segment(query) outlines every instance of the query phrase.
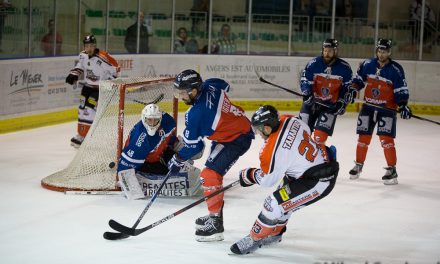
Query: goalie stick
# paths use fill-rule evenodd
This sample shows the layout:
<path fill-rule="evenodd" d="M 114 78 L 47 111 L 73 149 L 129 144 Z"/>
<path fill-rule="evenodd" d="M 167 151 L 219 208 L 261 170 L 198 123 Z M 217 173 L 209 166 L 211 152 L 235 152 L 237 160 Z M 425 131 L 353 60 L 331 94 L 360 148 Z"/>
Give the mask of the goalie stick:
<path fill-rule="evenodd" d="M 401 113 L 398 110 L 382 106 L 360 100 L 356 99 L 355 102 L 364 104 L 381 109 L 383 109 L 397 113 Z M 440 122 L 439 122 L 422 117 L 415 115 L 411 113 L 411 117 L 417 119 L 433 123 L 439 125 L 440 125 Z"/>
<path fill-rule="evenodd" d="M 146 213 L 149 209 L 158 196 L 160 192 L 171 175 L 171 174 L 172 173 L 168 172 L 161 184 L 158 188 L 154 193 L 150 200 L 142 212 L 133 226 L 132 229 L 135 229 L 139 224 L 143 218 Z M 105 232 L 103 235 L 104 238 L 108 240 L 116 240 L 123 239 L 128 237 L 128 235 L 120 233 L 110 232 Z"/>
<path fill-rule="evenodd" d="M 255 72 L 259 80 L 260 81 L 262 82 L 270 85 L 281 89 L 287 92 L 298 96 L 303 98 L 304 96 L 304 95 L 295 91 L 288 89 L 284 87 L 271 82 L 265 79 L 255 70 Z M 334 107 L 328 105 L 320 102 L 315 102 L 315 104 L 331 109 L 334 109 Z"/>
<path fill-rule="evenodd" d="M 209 195 L 198 200 L 191 204 L 153 223 L 143 228 L 137 229 L 134 227 L 130 228 L 110 219 L 109 223 L 110 227 L 126 236 L 136 236 L 145 232 L 167 221 L 199 204 L 235 186 L 239 184 L 239 180 L 237 180 L 224 187 L 221 189 L 214 192 Z"/>

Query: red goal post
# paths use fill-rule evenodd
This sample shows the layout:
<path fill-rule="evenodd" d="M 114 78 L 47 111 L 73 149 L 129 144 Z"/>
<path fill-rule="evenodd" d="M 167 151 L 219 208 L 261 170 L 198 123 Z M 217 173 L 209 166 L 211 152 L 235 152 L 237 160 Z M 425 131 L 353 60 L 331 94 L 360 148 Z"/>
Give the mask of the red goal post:
<path fill-rule="evenodd" d="M 118 190 L 116 169 L 109 166 L 113 161 L 116 165 L 122 150 L 123 145 L 132 127 L 140 120 L 141 112 L 145 105 L 153 102 L 158 104 L 162 111 L 167 112 L 173 116 L 177 124 L 178 116 L 178 102 L 173 96 L 173 84 L 174 78 L 159 78 L 137 77 L 135 78 L 120 78 L 113 80 L 100 82 L 99 91 L 99 101 L 95 118 L 93 123 L 84 141 L 73 159 L 66 168 L 42 179 L 40 184 L 45 188 L 59 192 L 74 191 L 84 191 L 85 193 L 100 192 L 104 193 Z"/>

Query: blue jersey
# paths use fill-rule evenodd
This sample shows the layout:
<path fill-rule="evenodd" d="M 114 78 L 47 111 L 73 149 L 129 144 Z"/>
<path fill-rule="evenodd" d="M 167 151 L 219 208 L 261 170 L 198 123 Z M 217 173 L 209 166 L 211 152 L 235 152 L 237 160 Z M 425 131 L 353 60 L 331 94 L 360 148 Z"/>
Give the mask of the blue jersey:
<path fill-rule="evenodd" d="M 396 105 L 407 103 L 409 96 L 409 92 L 405 78 L 404 70 L 400 64 L 390 59 L 390 61 L 382 67 L 381 69 L 377 58 L 369 59 L 360 64 L 356 75 L 353 81 L 354 86 L 359 90 L 365 88 L 364 97 L 365 100 L 370 103 L 385 106 L 389 108 L 396 108 Z"/>
<path fill-rule="evenodd" d="M 303 71 L 300 83 L 300 87 L 303 94 L 308 95 L 313 93 L 314 97 L 319 101 L 325 102 L 327 104 L 335 104 L 339 99 L 343 99 L 351 84 L 352 76 L 352 71 L 350 65 L 345 61 L 337 57 L 329 67 L 325 62 L 322 56 L 318 56 L 311 60 L 307 65 Z"/>
<path fill-rule="evenodd" d="M 183 132 L 184 147 L 178 153 L 179 157 L 184 160 L 188 160 L 203 149 L 203 138 L 206 137 L 211 140 L 218 142 L 230 142 L 242 135 L 252 131 L 249 119 L 246 117 L 243 109 L 231 103 L 226 93 L 229 89 L 229 84 L 221 79 L 213 78 L 204 81 L 193 105 L 188 110 L 185 115 L 185 128 Z"/>
<path fill-rule="evenodd" d="M 154 136 L 149 136 L 145 127 L 140 120 L 132 129 L 123 149 L 118 166 L 118 172 L 127 169 L 134 168 L 137 172 L 145 162 L 153 163 L 159 161 L 161 156 L 168 146 L 172 147 L 176 139 L 175 134 L 176 124 L 173 118 L 168 113 L 163 113 L 161 123 Z"/>

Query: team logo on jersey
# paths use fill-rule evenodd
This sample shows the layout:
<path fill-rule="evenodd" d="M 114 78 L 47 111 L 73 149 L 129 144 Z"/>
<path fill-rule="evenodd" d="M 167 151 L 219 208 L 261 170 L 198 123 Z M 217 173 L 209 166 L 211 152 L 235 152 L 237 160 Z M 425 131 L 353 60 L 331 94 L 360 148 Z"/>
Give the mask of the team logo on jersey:
<path fill-rule="evenodd" d="M 372 90 L 372 94 L 373 98 L 378 98 L 380 95 L 380 89 L 376 88 L 373 88 Z"/>
<path fill-rule="evenodd" d="M 146 133 L 144 132 L 142 132 L 139 136 L 135 144 L 137 147 L 141 147 L 143 142 L 144 142 L 146 137 Z"/>
<path fill-rule="evenodd" d="M 328 96 L 330 93 L 330 89 L 327 87 L 323 86 L 322 88 L 321 86 L 321 92 L 323 96 L 324 97 Z"/>

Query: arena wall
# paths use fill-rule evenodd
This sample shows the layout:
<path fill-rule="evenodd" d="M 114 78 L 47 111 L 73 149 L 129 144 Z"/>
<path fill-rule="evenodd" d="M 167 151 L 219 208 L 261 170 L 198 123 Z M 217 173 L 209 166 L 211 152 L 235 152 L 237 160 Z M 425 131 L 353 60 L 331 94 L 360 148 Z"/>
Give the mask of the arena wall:
<path fill-rule="evenodd" d="M 297 111 L 301 104 L 300 98 L 279 89 L 260 82 L 257 77 L 256 71 L 267 80 L 298 92 L 300 73 L 311 57 L 250 56 L 184 55 L 115 55 L 121 67 L 121 77 L 144 76 L 149 77 L 172 76 L 187 68 L 197 69 L 204 79 L 215 77 L 226 79 L 231 85 L 230 98 L 250 111 L 255 110 L 260 104 L 267 103 L 273 104 L 282 110 Z M 66 57 L 22 59 L 0 61 L 0 133 L 7 132 L 76 120 L 76 107 L 79 102 L 80 87 L 66 84 L 65 79 L 70 69 L 74 67 L 76 56 Z M 410 93 L 410 104 L 416 114 L 440 114 L 440 62 L 412 61 L 399 61 L 404 68 Z M 355 72 L 361 60 L 357 59 L 347 59 Z M 351 105 L 347 111 L 355 111 L 359 110 L 359 105 Z M 179 110 L 185 110 L 182 104 Z"/>

